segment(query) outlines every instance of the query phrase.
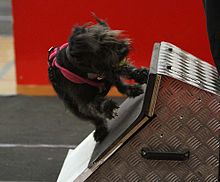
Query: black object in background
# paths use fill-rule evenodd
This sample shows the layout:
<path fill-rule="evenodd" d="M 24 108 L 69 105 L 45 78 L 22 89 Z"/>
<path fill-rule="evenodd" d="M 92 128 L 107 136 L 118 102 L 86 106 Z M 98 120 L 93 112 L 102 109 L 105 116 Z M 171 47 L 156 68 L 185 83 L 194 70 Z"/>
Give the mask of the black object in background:
<path fill-rule="evenodd" d="M 206 18 L 207 30 L 209 38 L 211 53 L 218 71 L 218 72 L 220 76 L 220 0 L 203 0 L 204 8 L 205 8 Z"/>

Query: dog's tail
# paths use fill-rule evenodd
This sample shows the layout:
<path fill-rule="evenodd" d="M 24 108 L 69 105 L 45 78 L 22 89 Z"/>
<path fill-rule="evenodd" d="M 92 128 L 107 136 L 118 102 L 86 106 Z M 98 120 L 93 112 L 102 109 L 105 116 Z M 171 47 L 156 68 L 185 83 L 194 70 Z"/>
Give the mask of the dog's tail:
<path fill-rule="evenodd" d="M 91 12 L 92 15 L 96 20 L 99 24 L 105 27 L 109 27 L 107 23 L 103 20 L 99 19 L 94 12 Z"/>

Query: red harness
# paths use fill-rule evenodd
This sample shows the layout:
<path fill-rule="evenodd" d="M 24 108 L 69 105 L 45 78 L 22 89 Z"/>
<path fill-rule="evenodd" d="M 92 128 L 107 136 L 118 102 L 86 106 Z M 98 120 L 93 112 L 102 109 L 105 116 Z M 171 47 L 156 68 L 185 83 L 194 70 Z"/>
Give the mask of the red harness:
<path fill-rule="evenodd" d="M 56 56 L 57 53 L 59 48 L 56 48 L 52 50 L 52 52 L 49 51 L 49 60 L 52 60 L 52 62 L 51 66 L 54 67 L 58 68 L 65 78 L 66 78 L 72 82 L 78 84 L 87 84 L 91 86 L 100 88 L 104 86 L 104 83 L 101 83 L 90 80 L 82 77 L 74 73 L 63 67 L 58 64 Z M 61 50 L 68 47 L 68 43 L 63 44 L 60 48 L 60 50 Z"/>

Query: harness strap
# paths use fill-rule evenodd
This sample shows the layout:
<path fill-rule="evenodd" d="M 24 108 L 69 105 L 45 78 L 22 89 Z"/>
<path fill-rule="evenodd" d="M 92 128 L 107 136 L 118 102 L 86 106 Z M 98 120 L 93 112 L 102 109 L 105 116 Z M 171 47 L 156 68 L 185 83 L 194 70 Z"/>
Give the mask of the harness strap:
<path fill-rule="evenodd" d="M 76 74 L 61 66 L 57 61 L 56 55 L 57 55 L 59 49 L 61 50 L 68 47 L 68 43 L 64 43 L 60 48 L 54 48 L 49 50 L 49 66 L 58 68 L 65 78 L 66 78 L 70 81 L 77 84 L 86 84 L 91 85 L 91 86 L 100 88 L 104 86 L 104 83 L 100 83 L 87 79 L 84 78 Z"/>

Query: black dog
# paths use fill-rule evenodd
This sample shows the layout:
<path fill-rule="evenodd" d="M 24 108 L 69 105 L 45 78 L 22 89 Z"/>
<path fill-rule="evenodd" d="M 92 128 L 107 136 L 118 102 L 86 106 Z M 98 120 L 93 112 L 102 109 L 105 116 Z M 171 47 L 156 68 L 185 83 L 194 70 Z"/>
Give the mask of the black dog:
<path fill-rule="evenodd" d="M 126 59 L 130 49 L 130 40 L 124 37 L 120 31 L 110 29 L 106 22 L 101 20 L 96 17 L 98 23 L 94 25 L 87 24 L 83 26 L 76 26 L 74 29 L 72 34 L 69 39 L 69 42 L 60 47 L 50 49 L 48 59 L 49 69 L 48 67 L 49 78 L 53 86 L 59 97 L 63 100 L 65 104 L 74 114 L 83 119 L 92 121 L 96 128 L 94 135 L 95 141 L 102 141 L 108 133 L 106 122 L 107 119 L 111 119 L 117 116 L 116 110 L 118 109 L 117 104 L 111 100 L 105 97 L 113 85 L 123 94 L 125 94 L 129 97 L 135 97 L 143 93 L 143 91 L 140 84 L 146 83 L 148 78 L 148 69 L 143 68 L 139 69 L 136 68 Z M 133 85 L 123 83 L 122 78 L 132 79 L 138 83 Z"/>

